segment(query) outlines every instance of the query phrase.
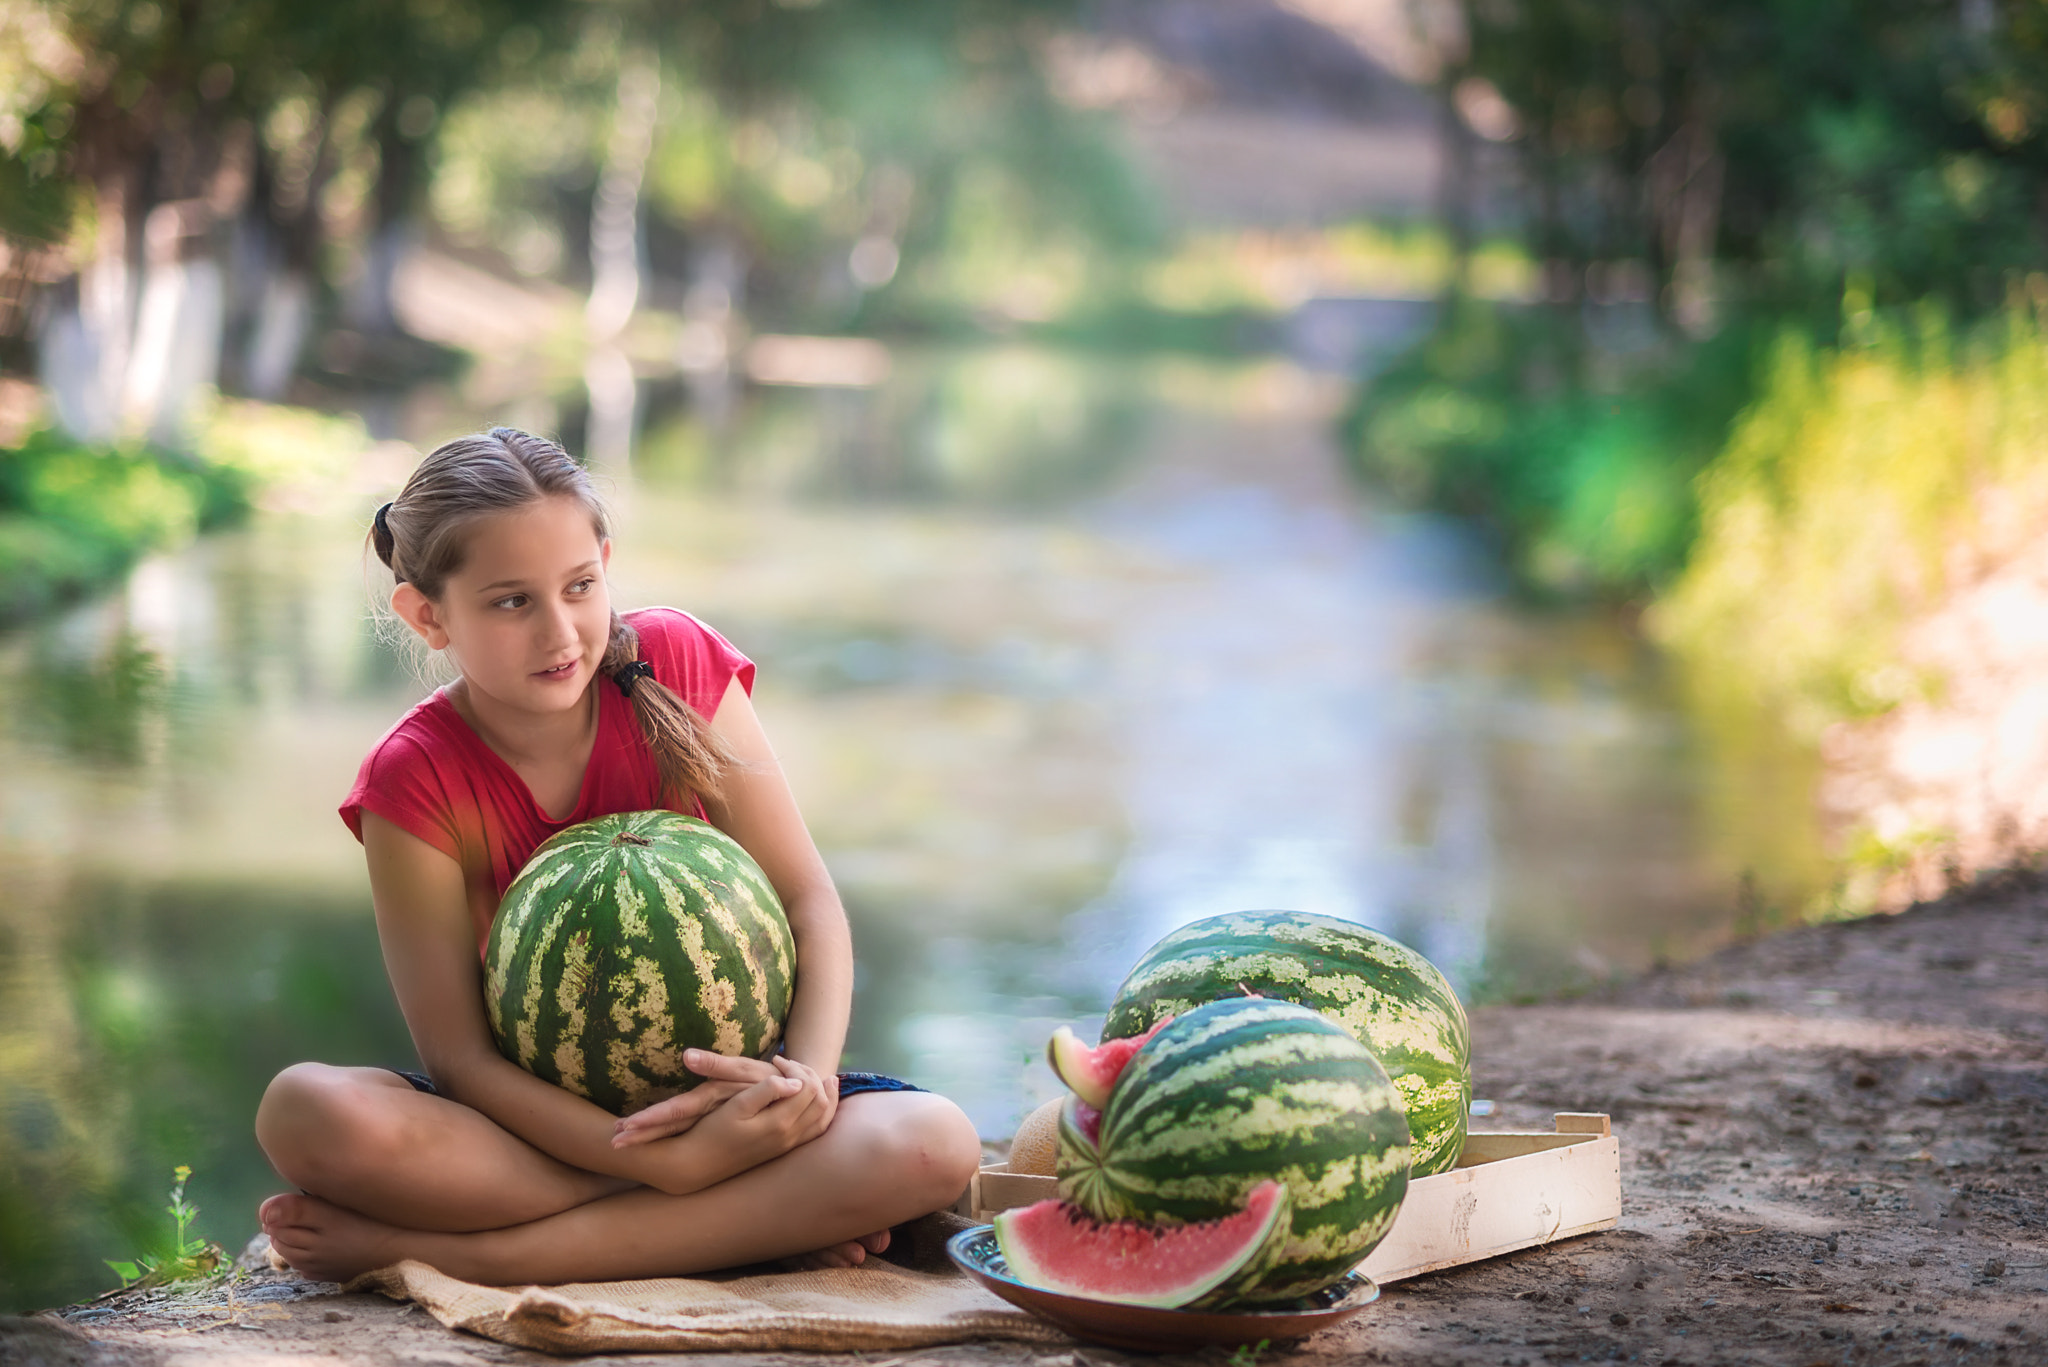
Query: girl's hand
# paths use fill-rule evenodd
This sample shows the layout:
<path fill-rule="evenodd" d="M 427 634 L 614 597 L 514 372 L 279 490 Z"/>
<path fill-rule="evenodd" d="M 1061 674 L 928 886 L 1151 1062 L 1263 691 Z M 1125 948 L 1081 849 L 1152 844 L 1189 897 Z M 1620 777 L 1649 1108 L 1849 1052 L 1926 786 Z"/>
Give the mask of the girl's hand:
<path fill-rule="evenodd" d="M 615 1122 L 611 1145 L 615 1149 L 622 1149 L 685 1133 L 721 1104 L 745 1089 L 750 1083 L 731 1081 L 704 1081 L 688 1092 L 652 1104 Z"/>
<path fill-rule="evenodd" d="M 815 1097 L 815 1103 L 822 1108 L 822 1125 L 820 1131 L 829 1126 L 836 1113 L 839 1080 L 836 1073 L 821 1073 L 779 1054 L 773 1061 L 786 1075 L 798 1077 L 805 1084 L 805 1094 Z"/>
<path fill-rule="evenodd" d="M 837 1074 L 820 1075 L 803 1065 L 791 1065 L 797 1072 L 777 1066 L 789 1061 L 779 1057 L 773 1061 L 723 1055 L 694 1048 L 685 1052 L 684 1065 L 705 1080 L 689 1091 L 651 1105 L 616 1121 L 611 1144 L 616 1150 L 687 1132 L 709 1113 L 754 1083 L 773 1077 L 798 1076 L 821 1087 L 827 1126 L 836 1113 L 838 1094 Z"/>
<path fill-rule="evenodd" d="M 704 1080 L 689 1091 L 656 1103 L 616 1121 L 612 1143 L 615 1150 L 687 1132 L 717 1107 L 756 1082 L 785 1075 L 767 1061 L 718 1054 L 709 1050 L 687 1049 L 683 1058 L 684 1066 Z"/>
<path fill-rule="evenodd" d="M 814 1072 L 785 1058 L 773 1060 L 779 1075 L 752 1084 L 713 1110 L 696 1128 L 697 1141 L 719 1146 L 726 1161 L 716 1166 L 724 1170 L 718 1180 L 772 1160 L 823 1134 L 830 1120 L 823 1085 Z"/>

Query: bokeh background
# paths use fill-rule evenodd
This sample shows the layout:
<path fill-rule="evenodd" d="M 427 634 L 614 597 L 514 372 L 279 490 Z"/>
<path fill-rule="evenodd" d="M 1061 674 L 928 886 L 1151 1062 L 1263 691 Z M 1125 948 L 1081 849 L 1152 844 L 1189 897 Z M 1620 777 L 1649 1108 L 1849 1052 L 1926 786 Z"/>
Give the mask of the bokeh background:
<path fill-rule="evenodd" d="M 1574 991 L 1799 919 L 1881 912 L 2042 847 L 2048 758 L 2048 336 L 2048 10 L 2014 0 L 704 0 L 0 1 L 0 1311 L 80 1299 L 115 1283 L 104 1261 L 163 1249 L 171 1168 L 190 1164 L 202 1232 L 238 1248 L 274 1182 L 249 1133 L 262 1085 L 291 1060 L 411 1064 L 379 960 L 359 851 L 333 813 L 367 747 L 425 688 L 372 635 L 367 516 L 439 440 L 501 420 L 558 436 L 597 471 L 619 512 L 614 597 L 696 611 L 761 662 L 758 702 L 853 915 L 860 967 L 850 1061 L 947 1091 L 996 1139 L 1054 1085 L 1036 1058 L 1055 1023 L 1089 1024 L 1137 953 L 1166 929 L 1217 910 L 1282 905 L 1359 919 L 1419 946 L 1476 1002 Z"/>

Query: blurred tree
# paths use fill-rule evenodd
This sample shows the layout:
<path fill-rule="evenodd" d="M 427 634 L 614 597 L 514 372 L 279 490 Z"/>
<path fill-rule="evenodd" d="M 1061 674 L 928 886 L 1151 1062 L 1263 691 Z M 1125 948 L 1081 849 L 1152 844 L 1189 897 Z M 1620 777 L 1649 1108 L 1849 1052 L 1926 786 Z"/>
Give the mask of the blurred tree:
<path fill-rule="evenodd" d="M 1461 0 L 1464 60 L 1444 64 L 1447 96 L 1476 133 L 1510 141 L 1521 175 L 1520 235 L 1542 267 L 1540 308 L 1452 299 L 1429 338 L 1362 387 L 1349 424 L 1360 469 L 1413 498 L 1489 518 L 1529 583 L 1561 591 L 1641 599 L 1682 571 L 1699 525 L 1695 476 L 1713 459 L 1748 402 L 1769 341 L 1784 330 L 1859 347 L 1878 337 L 1880 310 L 1910 306 L 1960 321 L 1991 314 L 2017 293 L 2048 300 L 2048 8 L 2022 0 Z"/>
<path fill-rule="evenodd" d="M 804 326 L 845 324 L 917 257 L 967 259 L 1007 235 L 1012 255 L 1085 261 L 1090 246 L 1143 239 L 1145 211 L 1096 128 L 1048 98 L 1037 59 L 1044 37 L 1072 16 L 1073 0 L 820 0 L 810 5 L 708 0 L 677 11 L 640 0 L 378 0 L 322 7 L 267 0 L 0 0 L 0 32 L 24 38 L 0 63 L 0 190 L 0 232 L 9 241 L 0 328 L 25 329 L 23 295 L 40 284 L 39 363 L 64 427 L 95 440 L 134 430 L 175 441 L 189 393 L 214 379 L 264 397 L 281 393 L 319 316 L 337 318 L 322 361 L 347 371 L 396 355 L 391 274 L 430 206 L 454 232 L 499 248 L 514 266 L 580 281 L 589 260 L 593 336 L 613 335 L 652 285 L 643 269 L 678 256 L 684 308 L 714 321 L 746 292 Z M 1014 263 L 992 258 L 975 266 L 993 295 Z M 1037 288 L 1079 289 L 1082 270 Z M 1015 288 L 1014 312 L 1035 307 Z"/>
<path fill-rule="evenodd" d="M 52 289 L 38 339 L 39 363 L 64 428 L 93 441 L 137 431 L 170 445 L 182 438 L 189 394 L 218 377 L 223 361 L 248 390 L 271 396 L 283 388 L 310 328 L 323 246 L 341 237 L 368 243 L 345 298 L 345 317 L 368 331 L 390 333 L 389 271 L 426 170 L 422 144 L 442 106 L 491 73 L 490 55 L 506 27 L 555 19 L 565 0 L 367 0 L 333 7 L 227 0 L 8 0 L 0 25 L 35 38 L 15 54 L 26 76 L 0 130 L 0 178 L 33 185 L 37 195 L 0 222 L 11 243 L 10 262 L 69 230 L 71 271 L 52 270 L 49 252 L 36 258 Z M 70 215 L 57 209 L 68 185 L 84 200 Z"/>
<path fill-rule="evenodd" d="M 944 296 L 957 281 L 940 279 L 1000 231 L 1036 257 L 1083 256 L 1151 239 L 1149 213 L 1099 125 L 1049 97 L 1039 64 L 1042 41 L 1073 15 L 1070 0 L 1017 0 L 971 5 L 855 0 L 783 7 L 730 0 L 652 15 L 626 4 L 590 8 L 573 42 L 543 58 L 546 79 L 518 79 L 479 94 L 450 116 L 434 207 L 444 223 L 468 241 L 497 248 L 516 268 L 580 282 L 586 257 L 597 282 L 602 201 L 632 180 L 618 154 L 638 140 L 619 136 L 634 102 L 620 99 L 633 63 L 659 60 L 659 112 L 640 183 L 643 286 L 686 315 L 685 355 L 715 358 L 724 321 L 745 305 L 787 328 L 903 321 L 912 297 Z"/>
<path fill-rule="evenodd" d="M 1933 297 L 1978 313 L 2001 303 L 2009 271 L 2038 269 L 2048 258 L 2040 209 L 2048 146 L 2037 134 L 2048 109 L 2048 16 L 2029 0 L 1968 0 L 1956 6 L 1899 0 L 1465 0 L 1472 74 L 1498 90 L 1515 112 L 1532 206 L 1526 235 L 1549 267 L 1549 297 L 1566 303 L 1587 292 L 1587 267 L 1631 258 L 1648 264 L 1661 316 L 1694 333 L 1709 327 L 1711 295 L 1733 291 L 1768 299 L 1840 300 L 1846 288 L 1892 302 Z M 1739 273 L 1714 285 L 1717 261 Z"/>

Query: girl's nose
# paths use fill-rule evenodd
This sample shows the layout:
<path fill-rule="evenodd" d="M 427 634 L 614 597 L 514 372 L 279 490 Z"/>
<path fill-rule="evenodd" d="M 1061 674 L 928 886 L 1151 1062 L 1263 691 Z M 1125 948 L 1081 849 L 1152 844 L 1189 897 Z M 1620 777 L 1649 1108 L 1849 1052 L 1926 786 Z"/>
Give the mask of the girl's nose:
<path fill-rule="evenodd" d="M 575 643 L 577 639 L 575 620 L 569 605 L 557 603 L 548 612 L 541 615 L 540 622 L 541 647 L 553 651 Z"/>

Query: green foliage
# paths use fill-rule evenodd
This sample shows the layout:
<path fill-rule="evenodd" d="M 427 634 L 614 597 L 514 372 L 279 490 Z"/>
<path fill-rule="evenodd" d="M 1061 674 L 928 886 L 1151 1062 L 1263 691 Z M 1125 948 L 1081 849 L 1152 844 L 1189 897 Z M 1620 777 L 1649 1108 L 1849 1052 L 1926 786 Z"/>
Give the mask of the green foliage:
<path fill-rule="evenodd" d="M 1061 0 L 1013 0 L 980 8 L 915 0 L 846 0 L 812 6 L 711 5 L 655 16 L 621 7 L 592 10 L 567 40 L 469 94 L 444 117 L 430 197 L 437 217 L 462 241 L 495 247 L 521 272 L 578 280 L 590 203 L 614 120 L 619 63 L 633 49 L 659 53 L 663 96 L 644 186 L 653 272 L 680 280 L 707 243 L 735 252 L 745 274 L 745 310 L 766 327 L 812 329 L 928 327 L 981 311 L 1031 321 L 1055 315 L 1112 279 L 1125 255 L 1156 240 L 1157 224 L 1101 120 L 1064 108 L 1046 93 L 1033 36 L 1072 7 Z M 901 263 L 886 279 L 855 280 L 850 253 L 864 238 L 887 244 Z"/>
<path fill-rule="evenodd" d="M 40 245 L 60 243 L 71 229 L 76 207 L 72 188 L 60 173 L 64 119 L 52 110 L 39 108 L 18 119 L 16 136 L 0 135 L 0 238 Z"/>
<path fill-rule="evenodd" d="M 1588 352 L 1576 317 L 1548 309 L 1455 301 L 1431 335 L 1362 389 L 1347 419 L 1347 447 L 1360 474 L 1404 500 L 1479 518 L 1494 528 L 1510 561 L 1528 585 L 1545 594 L 1641 598 L 1669 581 L 1683 565 L 1697 522 L 1691 481 L 1712 455 L 1748 389 L 1750 332 L 1734 326 L 1706 345 L 1682 350 L 1654 347 L 1632 355 Z"/>
<path fill-rule="evenodd" d="M 275 879 L 237 867 L 222 877 L 147 883 L 88 876 L 13 890 L 4 930 L 15 937 L 18 988 L 0 1015 L 0 1154 L 0 1313 L 25 1313 L 86 1298 L 108 1286 L 105 1256 L 166 1258 L 171 1251 L 161 1174 L 182 1161 L 199 1171 L 185 1191 L 207 1209 L 202 1231 L 235 1248 L 253 1227 L 255 1206 L 278 1186 L 249 1125 L 270 1078 L 294 1060 L 321 1055 L 345 1064 L 410 1063 L 412 1052 L 384 972 L 366 898 L 352 889 Z M 247 716 L 249 702 L 237 690 L 263 649 L 232 628 L 217 641 L 231 682 L 219 693 L 182 693 L 167 720 L 173 732 Z M 1 662 L 15 696 L 28 684 L 60 689 L 66 682 L 45 677 L 49 656 L 40 647 Z M 30 719 L 9 714 L 0 724 L 35 726 L 35 747 L 62 764 L 72 752 Z M 20 641 L 61 651 L 57 624 L 36 624 L 16 633 Z"/>
<path fill-rule="evenodd" d="M 0 450 L 0 582 L 7 586 L 0 600 L 0 620 L 24 616 L 114 577 L 147 551 L 181 542 L 201 528 L 227 519 L 247 505 L 248 485 L 242 474 L 145 447 L 86 448 L 49 429 L 33 433 L 18 447 Z"/>
<path fill-rule="evenodd" d="M 2036 5 L 1931 5 L 1912 0 L 1535 0 L 1512 4 L 1467 3 L 1471 33 L 1470 74 L 1493 84 L 1516 114 L 1519 153 L 1535 193 L 1526 234 L 1541 256 L 1569 263 L 1638 258 L 1651 266 L 1661 304 L 1686 259 L 1734 265 L 1722 282 L 1775 305 L 1832 301 L 1850 275 L 1863 277 L 1880 305 L 1938 296 L 1960 311 L 1993 310 L 2002 299 L 2005 273 L 2048 265 L 2048 237 L 2036 211 L 2034 190 L 2047 167 L 2048 19 Z"/>
<path fill-rule="evenodd" d="M 1228 1367 L 1258 1367 L 1264 1354 L 1270 1346 L 1270 1340 L 1262 1339 L 1253 1344 L 1241 1344 L 1233 1349 L 1226 1360 Z"/>
<path fill-rule="evenodd" d="M 181 1164 L 174 1169 L 174 1183 L 165 1212 L 173 1218 L 171 1238 L 162 1250 L 125 1261 L 105 1260 L 121 1281 L 121 1289 L 156 1286 L 208 1277 L 230 1264 L 226 1253 L 219 1245 L 191 1234 L 199 1209 L 186 1198 L 185 1191 L 192 1169 Z"/>
<path fill-rule="evenodd" d="M 1832 720 L 1875 715 L 1941 686 L 1902 660 L 1900 634 L 1907 622 L 1936 603 L 1947 586 L 1948 557 L 1961 545 L 1995 551 L 2000 527 L 2022 525 L 2041 471 L 2040 433 L 2048 429 L 2048 330 L 2034 311 L 2015 309 L 1988 323 L 1959 331 L 1930 309 L 1902 319 L 1877 314 L 1862 326 L 1863 343 L 1824 350 L 1794 332 L 1777 340 L 1755 401 L 1736 424 L 1725 449 L 1699 481 L 1701 538 L 1689 566 L 1650 620 L 1661 637 L 1735 687 L 1815 728 Z"/>
<path fill-rule="evenodd" d="M 180 545 L 197 532 L 232 522 L 244 513 L 259 490 L 327 490 L 348 471 L 368 440 L 358 420 L 248 401 L 215 404 L 199 423 L 197 439 L 203 458 L 131 443 L 102 448 L 82 445 L 52 428 L 34 431 L 18 446 L 0 451 L 0 622 L 27 616 L 115 579 L 146 553 Z"/>

